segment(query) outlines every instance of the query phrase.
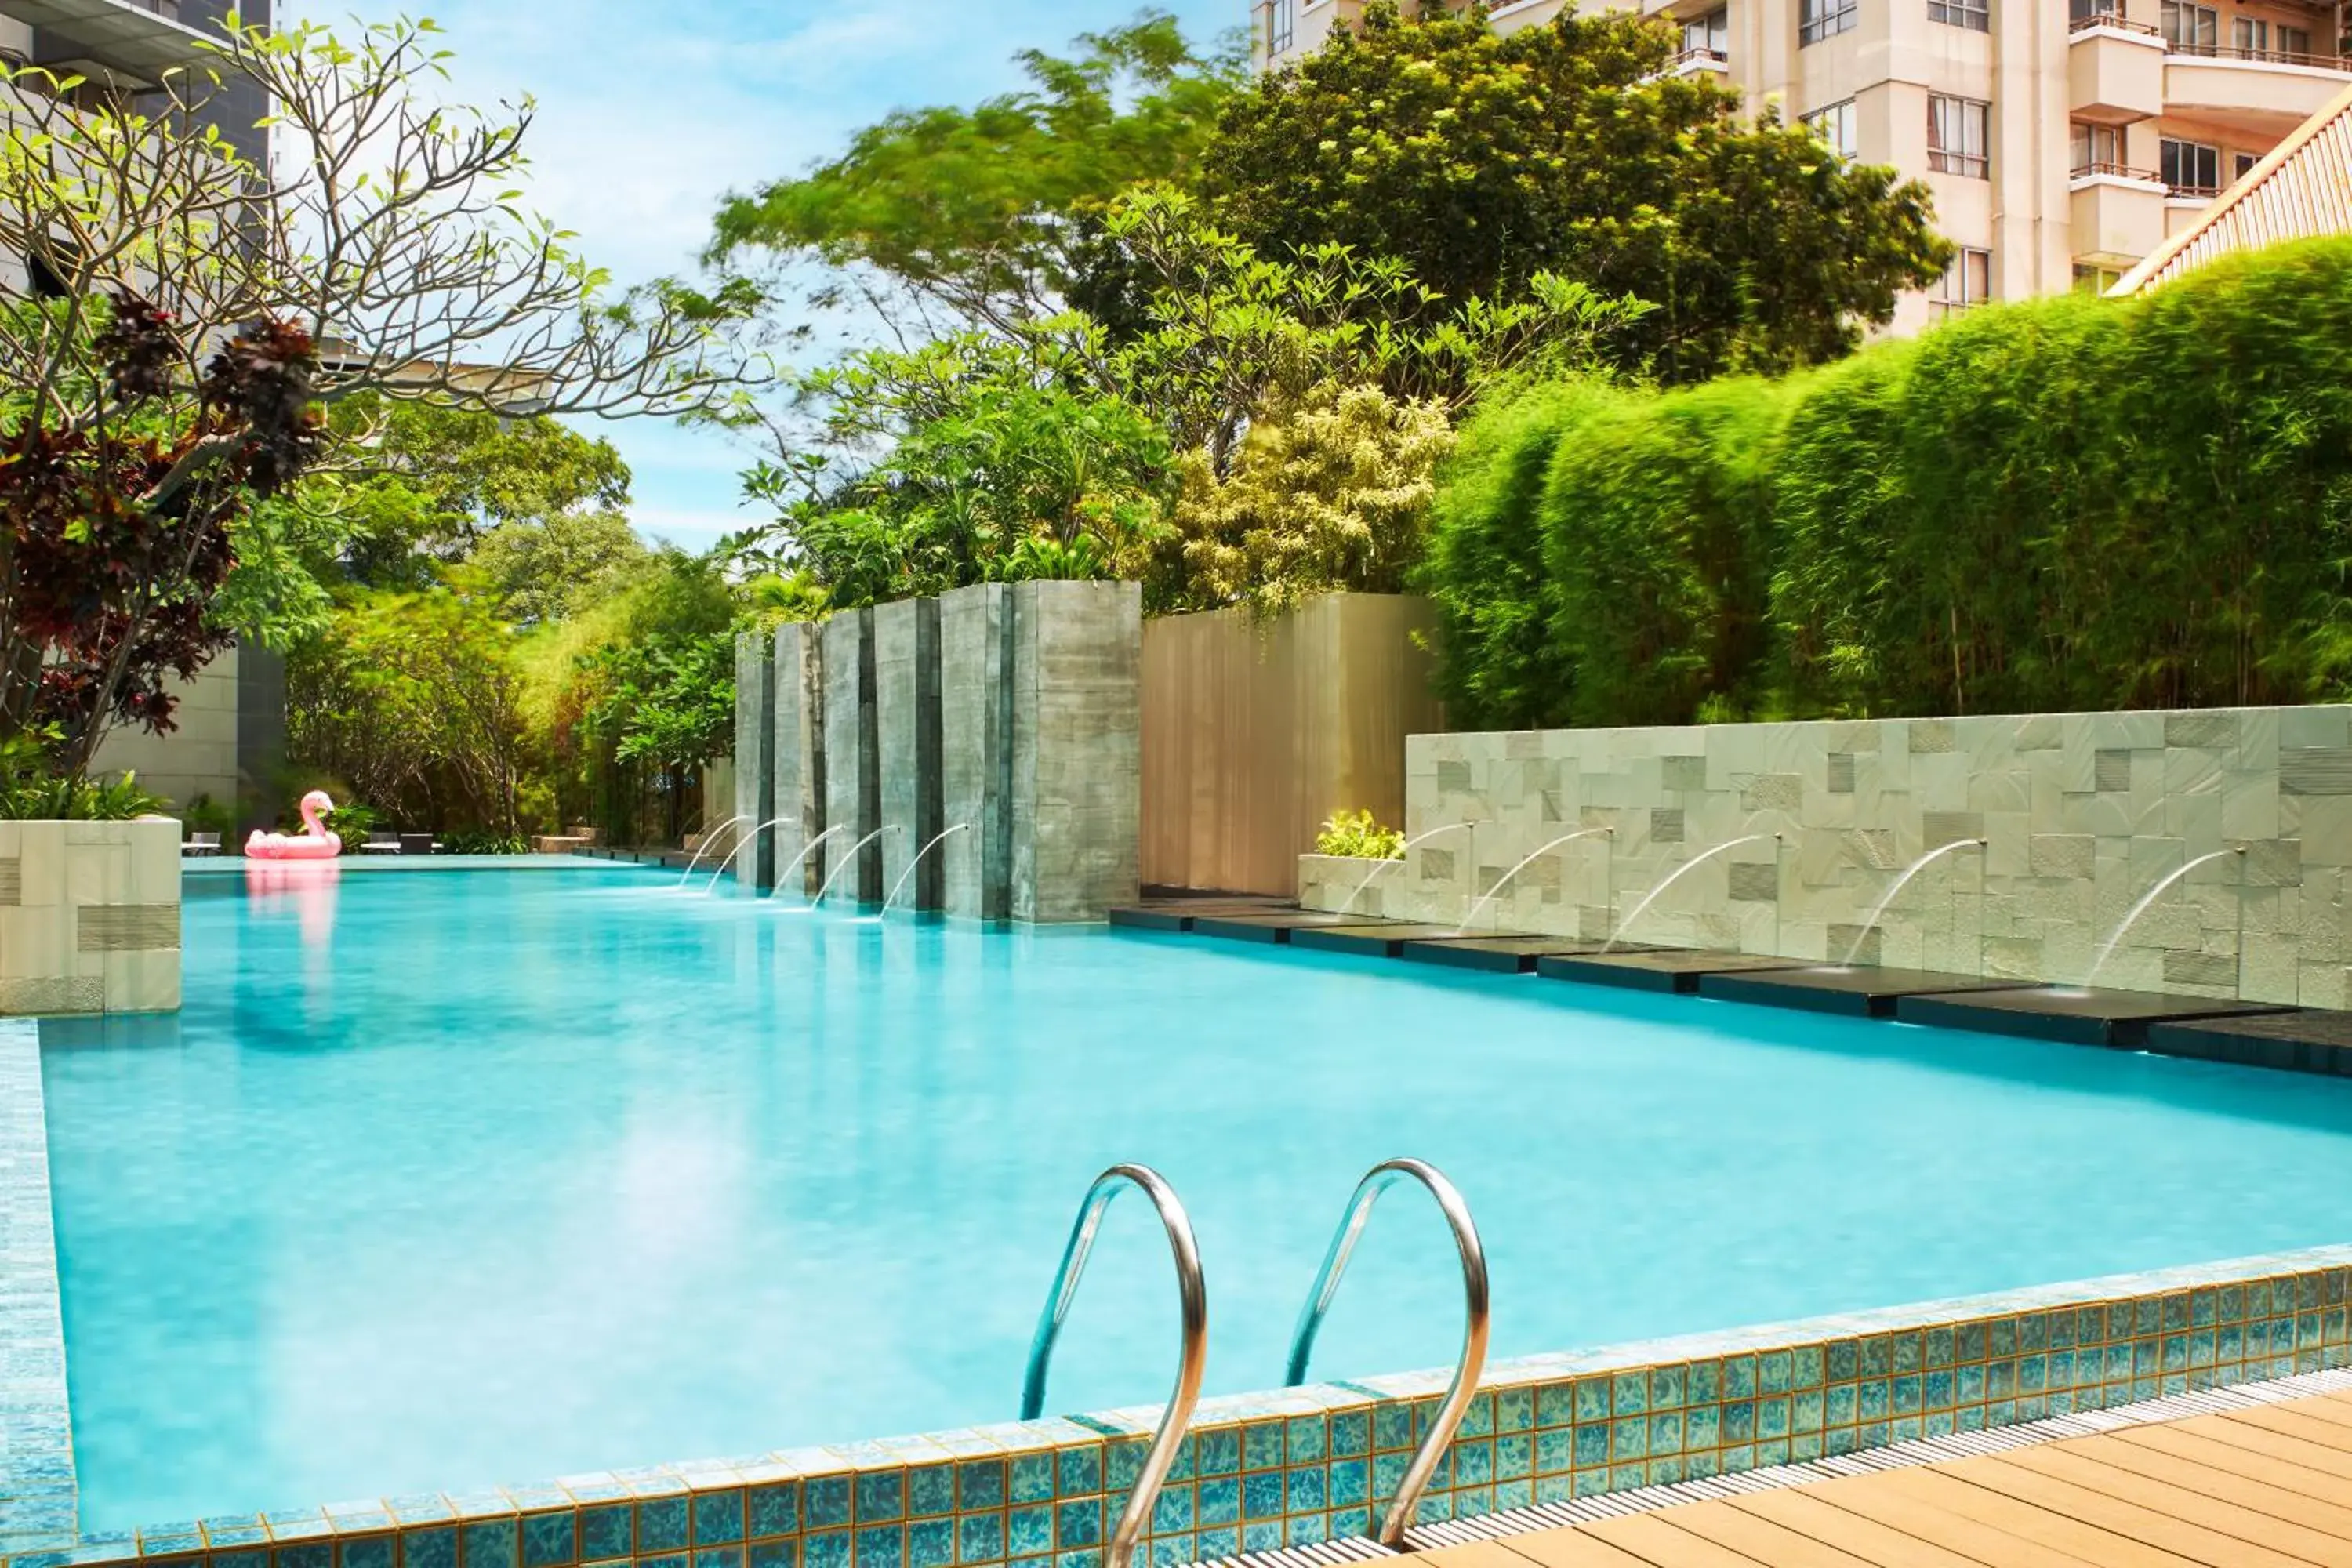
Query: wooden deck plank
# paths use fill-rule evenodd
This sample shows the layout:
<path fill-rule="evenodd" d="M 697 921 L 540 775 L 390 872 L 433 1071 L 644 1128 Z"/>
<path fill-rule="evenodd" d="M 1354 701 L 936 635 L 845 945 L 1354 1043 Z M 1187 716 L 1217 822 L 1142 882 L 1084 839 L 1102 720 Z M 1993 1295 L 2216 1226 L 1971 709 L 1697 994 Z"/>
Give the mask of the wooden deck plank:
<path fill-rule="evenodd" d="M 1756 1560 L 1681 1530 L 1667 1522 L 1673 1510 L 1655 1513 L 1627 1515 L 1579 1526 L 1577 1531 L 1618 1546 L 1656 1568 L 1778 1568 L 1769 1563 L 1759 1565 Z"/>
<path fill-rule="evenodd" d="M 1727 1502 L 1715 1501 L 1676 1507 L 1660 1515 L 1676 1528 L 1774 1568 L 1874 1568 L 1871 1563 L 1815 1537 L 1730 1507 Z"/>
<path fill-rule="evenodd" d="M 2352 1479 L 2228 1443 L 2205 1434 L 2185 1430 L 2181 1424 L 2165 1424 L 2120 1430 L 2111 1435 L 2122 1442 L 2171 1454 L 2352 1508 Z"/>
<path fill-rule="evenodd" d="M 2176 1424 L 2175 1429 L 2346 1479 L 2352 1479 L 2352 1457 L 2257 1424 L 2242 1423 L 2226 1415 L 2196 1418 Z"/>
<path fill-rule="evenodd" d="M 2285 1407 L 2315 1418 L 2330 1420 L 2342 1425 L 2352 1426 L 2352 1395 L 2323 1395 L 2287 1403 Z"/>
<path fill-rule="evenodd" d="M 2255 1543 L 2011 1463 L 2006 1456 L 1969 1460 L 1938 1468 L 1943 1478 L 2004 1496 L 2049 1514 L 2067 1518 L 2214 1568 L 2343 1568 Z"/>
<path fill-rule="evenodd" d="M 1525 1561 L 1549 1568 L 1648 1568 L 1643 1560 L 1578 1529 L 1553 1529 L 1506 1539 L 1504 1542 Z M 1463 1568 L 1489 1568 L 1485 1563 Z"/>
<path fill-rule="evenodd" d="M 1937 1542 L 1984 1563 L 1990 1568 L 2064 1568 L 2079 1564 L 2093 1568 L 2190 1568 L 2183 1561 L 2068 1521 L 2050 1521 L 2032 1510 L 2009 1510 L 1974 1488 L 1948 1482 L 1948 1492 L 1915 1484 L 1925 1476 L 1901 1470 L 1828 1484 L 1815 1491 L 1824 1501 L 1918 1539 Z M 2021 1513 L 2029 1529 L 2047 1524 L 2039 1535 L 2015 1529 Z M 2008 1515 L 2007 1522 L 1985 1514 Z"/>
<path fill-rule="evenodd" d="M 2223 1418 L 2288 1435 L 2352 1457 L 2352 1428 L 2310 1415 L 2285 1405 L 2252 1407 L 2231 1413 Z"/>
<path fill-rule="evenodd" d="M 2294 1505 L 2309 1509 L 2317 1506 L 2290 1494 L 2273 1493 L 2269 1509 L 2212 1494 L 2215 1485 L 2227 1491 L 2233 1478 L 2199 1471 L 2193 1466 L 2180 1467 L 2191 1472 L 2189 1478 L 2158 1479 L 2105 1462 L 2070 1443 L 2019 1451 L 2004 1457 L 2006 1460 L 2096 1493 L 2294 1557 L 2319 1563 L 2352 1558 L 2352 1540 L 2304 1522 Z M 2290 1509 L 2284 1515 L 2275 1511 L 2279 1499 Z M 2234 1489 L 2243 1494 L 2252 1484 L 2240 1481 Z"/>
<path fill-rule="evenodd" d="M 1727 1505 L 1809 1536 L 1883 1568 L 1980 1568 L 2000 1560 L 1966 1554 L 1960 1542 L 1923 1539 L 1830 1504 L 1809 1489 L 1755 1492 L 1731 1499 Z"/>
<path fill-rule="evenodd" d="M 1901 1494 L 2067 1554 L 2098 1568 L 2186 1568 L 2199 1560 L 2155 1547 L 2137 1539 L 1981 1488 L 1937 1470 L 1891 1471 L 1871 1479 Z"/>
<path fill-rule="evenodd" d="M 1508 1541 L 1477 1542 L 1440 1548 L 1415 1554 L 1412 1561 L 1437 1568 L 1527 1568 L 1528 1559 L 1518 1552 L 1521 1543 L 1534 1537 L 1524 1537 Z M 1626 1568 L 1622 1562 L 1611 1563 L 1588 1561 L 1576 1568 Z"/>

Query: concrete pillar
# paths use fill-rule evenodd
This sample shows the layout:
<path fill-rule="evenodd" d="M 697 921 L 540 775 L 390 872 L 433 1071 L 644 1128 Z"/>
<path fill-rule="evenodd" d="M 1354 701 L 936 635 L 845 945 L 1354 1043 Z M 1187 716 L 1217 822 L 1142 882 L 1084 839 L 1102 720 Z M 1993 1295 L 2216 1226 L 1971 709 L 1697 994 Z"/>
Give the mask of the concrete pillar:
<path fill-rule="evenodd" d="M 875 607 L 876 731 L 879 761 L 881 823 L 894 829 L 881 839 L 884 898 L 899 886 L 914 858 L 944 829 L 940 763 L 942 733 L 940 641 L 940 606 L 937 598 L 902 600 Z M 940 857 L 956 847 L 950 840 L 923 858 L 900 897 L 900 906 L 933 911 L 943 907 Z"/>
<path fill-rule="evenodd" d="M 860 609 L 838 613 L 824 623 L 822 631 L 826 820 L 844 830 L 826 842 L 824 856 L 829 876 L 855 852 L 856 864 L 840 871 L 833 894 L 864 903 L 878 903 L 884 893 L 880 843 L 865 841 L 881 826 L 878 738 L 875 723 L 876 677 L 873 610 Z"/>
<path fill-rule="evenodd" d="M 1110 907 L 1139 896 L 1141 622 L 1139 587 L 1133 583 L 1037 582 L 1016 584 L 1011 592 L 1012 661 L 1011 916 L 1020 921 L 1057 922 L 1102 921 Z"/>
<path fill-rule="evenodd" d="M 814 893 L 823 874 L 822 854 L 803 857 L 808 844 L 825 830 L 826 812 L 819 626 L 810 623 L 787 623 L 775 629 L 772 667 L 775 790 L 772 816 L 783 818 L 774 835 L 778 890 L 804 898 Z M 788 875 L 784 868 L 799 858 L 799 868 Z"/>
<path fill-rule="evenodd" d="M 941 846 L 943 905 L 950 915 L 998 921 L 1010 918 L 1012 758 L 1010 589 L 1002 584 L 986 584 L 948 592 L 940 601 L 942 816 L 947 822 L 970 823 L 971 827 Z"/>
<path fill-rule="evenodd" d="M 752 833 L 775 816 L 775 735 L 770 686 L 772 668 L 767 634 L 755 632 L 739 635 L 736 640 L 736 682 L 737 689 L 733 801 L 727 806 L 712 801 L 705 805 L 706 830 L 716 829 L 723 814 L 737 816 L 733 839 L 713 852 L 723 857 L 743 835 Z M 761 830 L 755 842 L 733 858 L 733 870 L 739 883 L 762 892 L 773 885 L 776 862 L 772 834 Z"/>

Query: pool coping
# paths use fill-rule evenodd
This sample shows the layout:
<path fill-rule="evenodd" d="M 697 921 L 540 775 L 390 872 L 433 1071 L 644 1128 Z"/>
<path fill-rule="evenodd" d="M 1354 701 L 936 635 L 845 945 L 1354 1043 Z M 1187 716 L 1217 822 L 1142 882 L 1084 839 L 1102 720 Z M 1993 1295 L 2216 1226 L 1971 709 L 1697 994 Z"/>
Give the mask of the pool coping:
<path fill-rule="evenodd" d="M 31 1019 L 0 1018 L 0 1562 L 25 1552 L 74 1543 L 78 1531 L 78 1497 L 66 1377 L 65 1352 L 47 1158 L 38 1025 Z"/>
<path fill-rule="evenodd" d="M 566 854 L 526 854 L 506 855 L 345 855 L 328 861 L 278 861 L 248 858 L 238 855 L 181 858 L 184 878 L 217 878 L 242 874 L 249 868 L 286 869 L 301 875 L 300 868 L 331 867 L 341 873 L 379 874 L 491 869 L 550 871 L 609 868 L 614 866 L 636 866 L 647 869 L 677 869 L 639 862 L 629 862 Z"/>
<path fill-rule="evenodd" d="M 0 1188 L 9 1278 L 0 1283 L 0 1406 L 32 1439 L 0 1449 L 0 1520 L 23 1498 L 33 1520 L 0 1568 L 144 1563 L 180 1568 L 1101 1568 L 1099 1545 L 1135 1477 L 1158 1405 L 562 1478 L 547 1484 L 399 1497 L 79 1535 L 35 1025 L 0 1022 L 0 1091 L 32 1087 L 0 1100 Z M 2352 1247 L 2342 1245 L 1493 1362 L 1419 1512 L 1422 1526 L 1813 1460 L 2217 1387 L 2352 1365 Z M 1440 1368 L 1203 1400 L 1153 1519 L 1143 1561 L 1156 1568 L 1366 1534 L 1426 1425 L 1450 1374 Z"/>

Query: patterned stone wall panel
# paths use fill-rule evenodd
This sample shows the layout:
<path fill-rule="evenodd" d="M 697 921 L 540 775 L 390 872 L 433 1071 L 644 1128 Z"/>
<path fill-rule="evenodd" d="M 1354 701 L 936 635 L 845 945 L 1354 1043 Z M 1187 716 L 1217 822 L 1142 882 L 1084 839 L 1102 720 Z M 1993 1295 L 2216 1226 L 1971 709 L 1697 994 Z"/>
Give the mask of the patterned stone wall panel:
<path fill-rule="evenodd" d="M 76 946 L 79 952 L 127 952 L 177 949 L 181 944 L 181 909 L 176 903 L 168 905 L 84 906 L 78 908 Z"/>

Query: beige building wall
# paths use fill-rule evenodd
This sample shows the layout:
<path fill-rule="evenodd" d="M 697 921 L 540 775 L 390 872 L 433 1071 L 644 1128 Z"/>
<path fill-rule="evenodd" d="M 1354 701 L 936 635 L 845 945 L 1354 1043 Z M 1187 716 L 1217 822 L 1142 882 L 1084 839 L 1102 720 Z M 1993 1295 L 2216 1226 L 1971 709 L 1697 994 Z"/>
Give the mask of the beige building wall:
<path fill-rule="evenodd" d="M 2074 286 L 2103 286 L 2192 219 L 2253 163 L 2352 82 L 2352 66 L 2338 56 L 2348 16 L 2342 0 L 2219 0 L 2201 7 L 2168 7 L 2160 0 L 1983 0 L 1983 30 L 1931 16 L 1930 0 L 1822 0 L 1822 14 L 1851 12 L 1851 25 L 1805 43 L 1806 0 L 1604 0 L 1591 9 L 1633 9 L 1683 22 L 1719 13 L 1726 47 L 1687 49 L 1674 69 L 1713 76 L 1739 90 L 1752 112 L 1773 107 L 1790 121 L 1853 103 L 1853 156 L 1925 181 L 1933 192 L 1940 230 L 1969 252 L 1946 285 L 1902 300 L 1893 330 L 1907 333 L 1980 300 L 2022 299 Z M 1294 62 L 1361 12 L 1362 0 L 1251 0 L 1260 65 Z M 1928 146 L 1931 97 L 1987 105 L 1983 166 L 1939 167 Z M 1514 0 L 1490 12 L 1499 31 L 1539 25 L 1573 7 L 1572 0 Z M 1290 47 L 1274 54 L 1268 46 L 1286 25 Z M 2086 157 L 2078 133 L 2100 139 Z"/>
<path fill-rule="evenodd" d="M 94 759 L 92 772 L 110 776 L 135 771 L 140 785 L 184 808 L 201 795 L 222 805 L 236 808 L 239 797 L 238 742 L 239 651 L 233 647 L 205 666 L 193 681 L 172 683 L 180 699 L 173 731 L 156 736 L 131 725 L 116 724 L 107 734 Z"/>

